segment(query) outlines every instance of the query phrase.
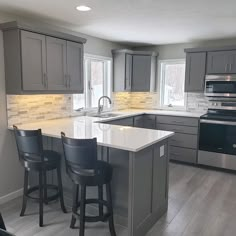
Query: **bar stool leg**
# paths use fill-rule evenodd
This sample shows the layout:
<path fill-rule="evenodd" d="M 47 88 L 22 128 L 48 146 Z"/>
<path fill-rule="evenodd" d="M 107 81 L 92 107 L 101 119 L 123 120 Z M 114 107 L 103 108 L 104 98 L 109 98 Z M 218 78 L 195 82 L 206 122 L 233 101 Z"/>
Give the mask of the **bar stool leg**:
<path fill-rule="evenodd" d="M 42 227 L 43 227 L 43 200 L 44 202 L 43 195 L 43 171 L 39 171 L 39 226 Z"/>
<path fill-rule="evenodd" d="M 64 213 L 67 213 L 64 203 L 63 192 L 62 182 L 61 173 L 61 166 L 59 165 L 58 164 L 57 171 L 58 186 L 60 201 L 61 208 Z"/>
<path fill-rule="evenodd" d="M 23 198 L 22 208 L 21 211 L 20 216 L 24 216 L 25 210 L 26 210 L 27 200 L 28 184 L 28 171 L 29 170 L 25 169 L 24 176 L 24 183 Z"/>
<path fill-rule="evenodd" d="M 110 214 L 109 221 L 109 227 L 111 235 L 112 236 L 116 236 L 115 228 L 114 226 L 113 211 L 112 201 L 111 186 L 109 182 L 107 185 L 106 183 L 106 190 L 108 205 L 108 210 Z"/>
<path fill-rule="evenodd" d="M 74 183 L 73 186 L 73 202 L 72 211 L 72 216 L 71 221 L 70 228 L 74 228 L 76 222 L 76 218 L 73 214 L 74 212 L 76 215 L 78 208 L 78 201 L 79 187 L 78 185 Z"/>
<path fill-rule="evenodd" d="M 47 195 L 47 174 L 46 170 L 43 171 L 44 177 L 44 203 L 47 204 L 48 204 Z"/>
<path fill-rule="evenodd" d="M 81 187 L 81 193 L 80 208 L 80 234 L 78 235 L 83 236 L 84 236 L 85 228 L 85 208 L 86 204 L 85 206 L 86 196 L 86 187 L 87 186 L 83 185 Z"/>
<path fill-rule="evenodd" d="M 103 200 L 103 186 L 101 185 L 98 186 L 98 193 L 100 202 L 101 201 Z M 103 217 L 103 204 L 99 203 L 99 217 Z"/>

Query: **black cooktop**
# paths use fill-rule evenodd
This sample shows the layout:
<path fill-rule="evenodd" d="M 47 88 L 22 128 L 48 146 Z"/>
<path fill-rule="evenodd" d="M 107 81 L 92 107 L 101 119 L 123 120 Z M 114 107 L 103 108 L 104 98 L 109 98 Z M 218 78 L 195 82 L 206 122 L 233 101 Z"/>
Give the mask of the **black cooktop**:
<path fill-rule="evenodd" d="M 204 115 L 199 118 L 204 119 L 211 120 L 228 121 L 236 121 L 236 110 L 226 110 L 212 109 L 208 109 L 208 112 Z"/>

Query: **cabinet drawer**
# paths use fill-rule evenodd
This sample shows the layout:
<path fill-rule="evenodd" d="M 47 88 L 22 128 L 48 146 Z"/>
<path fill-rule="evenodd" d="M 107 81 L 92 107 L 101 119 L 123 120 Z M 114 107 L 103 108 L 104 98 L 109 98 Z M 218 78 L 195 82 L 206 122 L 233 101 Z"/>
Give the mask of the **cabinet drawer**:
<path fill-rule="evenodd" d="M 198 126 L 199 124 L 199 119 L 195 118 L 184 117 L 170 116 L 162 116 L 158 115 L 156 118 L 156 122 L 158 123 L 171 124 L 187 126 Z"/>
<path fill-rule="evenodd" d="M 188 148 L 197 149 L 198 140 L 198 136 L 197 135 L 187 134 L 177 133 L 172 137 L 170 139 L 170 145 L 172 146 L 183 147 Z"/>
<path fill-rule="evenodd" d="M 197 163 L 197 150 L 184 148 L 170 146 L 169 148 L 170 152 L 169 157 L 171 160 L 176 160 L 191 163 Z"/>
<path fill-rule="evenodd" d="M 197 135 L 198 133 L 198 127 L 188 126 L 172 125 L 167 124 L 163 124 L 157 123 L 156 128 L 156 129 L 160 130 L 171 131 L 178 133 L 193 134 Z"/>

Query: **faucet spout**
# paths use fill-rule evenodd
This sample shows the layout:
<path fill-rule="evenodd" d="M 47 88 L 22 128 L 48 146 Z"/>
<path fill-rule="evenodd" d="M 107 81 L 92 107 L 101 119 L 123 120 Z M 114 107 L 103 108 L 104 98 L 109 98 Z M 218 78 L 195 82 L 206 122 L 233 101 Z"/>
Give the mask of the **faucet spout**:
<path fill-rule="evenodd" d="M 107 96 L 101 96 L 98 101 L 98 114 L 100 114 L 103 110 L 103 105 L 101 105 L 101 100 L 103 99 L 107 99 L 109 102 L 109 104 L 113 104 L 112 103 L 111 99 Z"/>

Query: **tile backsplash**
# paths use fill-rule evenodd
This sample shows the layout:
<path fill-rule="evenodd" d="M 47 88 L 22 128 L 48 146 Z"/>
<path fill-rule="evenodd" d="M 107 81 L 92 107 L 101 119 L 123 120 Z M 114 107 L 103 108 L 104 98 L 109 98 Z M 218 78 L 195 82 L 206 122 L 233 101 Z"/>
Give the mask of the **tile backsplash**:
<path fill-rule="evenodd" d="M 18 125 L 23 123 L 39 121 L 59 118 L 72 116 L 75 115 L 72 108 L 72 95 L 7 95 L 7 104 L 8 122 L 8 126 L 12 126 L 13 124 Z"/>
<path fill-rule="evenodd" d="M 78 112 L 73 112 L 73 100 L 72 95 L 66 95 L 63 94 L 59 95 L 7 95 L 7 103 L 8 121 L 8 125 L 11 126 L 14 124 L 18 125 L 23 123 L 39 121 L 60 118 L 66 117 L 77 116 Z M 144 109 L 158 109 L 159 101 L 159 97 L 157 93 L 141 92 L 121 92 L 119 93 L 113 93 L 113 109 L 118 110 L 135 108 Z M 207 98 L 205 98 L 203 93 L 187 93 L 187 111 L 194 112 L 205 112 L 208 108 L 210 104 Z"/>

